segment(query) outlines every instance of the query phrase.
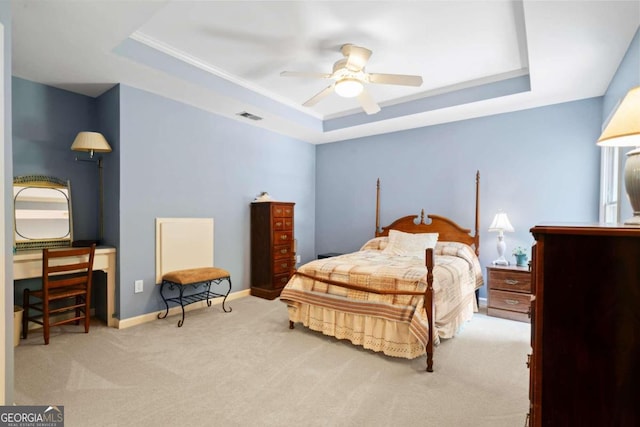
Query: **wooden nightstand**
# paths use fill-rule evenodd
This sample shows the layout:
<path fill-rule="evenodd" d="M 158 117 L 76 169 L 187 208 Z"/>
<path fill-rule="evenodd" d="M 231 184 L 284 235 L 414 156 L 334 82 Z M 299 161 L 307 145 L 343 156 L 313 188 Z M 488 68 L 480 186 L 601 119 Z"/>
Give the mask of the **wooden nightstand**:
<path fill-rule="evenodd" d="M 527 267 L 507 266 L 487 266 L 488 288 L 488 315 L 492 316 L 505 318 L 519 321 L 530 322 L 530 310 L 532 290 L 531 283 L 531 272 Z"/>

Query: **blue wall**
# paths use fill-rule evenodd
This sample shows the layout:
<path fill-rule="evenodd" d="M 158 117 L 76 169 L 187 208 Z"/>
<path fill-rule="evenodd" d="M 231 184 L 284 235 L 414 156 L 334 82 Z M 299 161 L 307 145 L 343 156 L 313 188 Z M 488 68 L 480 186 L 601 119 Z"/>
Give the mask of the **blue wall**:
<path fill-rule="evenodd" d="M 346 252 L 358 249 L 375 232 L 375 185 L 377 177 L 381 178 L 381 225 L 385 226 L 401 216 L 419 213 L 423 207 L 425 212 L 448 216 L 467 228 L 474 228 L 474 210 L 475 172 L 479 169 L 481 176 L 480 201 L 480 260 L 485 266 L 497 257 L 497 234 L 486 232 L 494 215 L 500 208 L 508 214 L 516 232 L 506 234 L 507 254 L 516 246 L 529 246 L 534 242 L 529 229 L 542 221 L 598 221 L 599 163 L 600 149 L 594 144 L 600 133 L 601 97 L 586 100 L 399 132 L 317 146 L 316 252 Z"/>
<path fill-rule="evenodd" d="M 96 130 L 96 99 L 14 77 L 11 82 L 14 95 L 13 110 L 13 170 L 14 176 L 37 174 L 54 176 L 72 182 L 73 240 L 95 239 L 97 235 L 98 201 L 97 191 L 98 185 L 98 169 L 95 162 L 74 161 L 75 157 L 87 158 L 86 153 L 77 153 L 70 150 L 71 144 L 79 131 Z"/>
<path fill-rule="evenodd" d="M 127 318 L 160 309 L 161 301 L 155 285 L 155 217 L 214 217 L 214 257 L 216 265 L 231 271 L 234 291 L 249 288 L 249 253 L 250 237 L 249 204 L 261 191 L 267 191 L 277 200 L 295 202 L 295 232 L 298 243 L 298 251 L 304 262 L 314 257 L 315 191 L 315 146 L 217 115 L 131 87 L 120 85 L 120 128 L 119 151 L 120 183 L 119 253 L 120 287 L 120 318 Z M 133 284 L 136 279 L 144 279 L 145 293 L 133 294 Z"/>
<path fill-rule="evenodd" d="M 79 130 L 98 130 L 105 135 L 114 151 L 104 154 L 105 225 L 104 242 L 118 248 L 118 286 L 116 292 L 116 313 L 121 320 L 161 309 L 161 303 L 155 281 L 155 217 L 213 217 L 215 221 L 215 262 L 231 272 L 235 291 L 249 288 L 249 204 L 258 193 L 268 191 L 275 199 L 296 202 L 296 235 L 299 253 L 304 262 L 314 257 L 315 196 L 315 146 L 216 115 L 130 87 L 118 85 L 96 99 L 72 93 L 18 78 L 14 78 L 14 172 L 18 174 L 48 174 L 71 180 L 75 239 L 97 238 L 97 167 L 94 163 L 75 162 L 70 145 Z M 144 279 L 146 290 L 141 294 L 133 294 L 133 281 Z M 18 282 L 17 290 L 26 285 Z"/>
<path fill-rule="evenodd" d="M 113 152 L 103 156 L 103 169 L 104 203 L 103 211 L 104 219 L 104 244 L 117 247 L 119 246 L 119 185 L 120 181 L 119 176 L 120 172 L 119 167 L 120 109 L 119 84 L 114 87 L 97 98 L 97 119 L 98 123 L 97 130 L 102 133 L 109 142 Z"/>
<path fill-rule="evenodd" d="M 314 146 L 127 86 L 116 86 L 97 100 L 15 78 L 14 89 L 20 96 L 14 98 L 14 174 L 45 173 L 72 179 L 76 239 L 97 236 L 97 174 L 93 168 L 75 163 L 69 147 L 77 131 L 93 128 L 105 134 L 114 151 L 105 155 L 105 242 L 118 248 L 118 285 L 116 303 L 118 318 L 125 319 L 161 308 L 155 282 L 155 217 L 215 217 L 215 261 L 231 271 L 235 290 L 249 288 L 249 203 L 260 191 L 269 191 L 277 200 L 296 201 L 296 233 L 303 262 L 314 258 L 317 253 L 354 251 L 375 232 L 375 180 L 382 178 L 382 226 L 401 216 L 424 210 L 452 217 L 465 227 L 474 227 L 474 171 L 481 171 L 481 261 L 485 266 L 496 257 L 496 235 L 485 231 L 498 208 L 507 211 L 516 231 L 507 235 L 508 252 L 517 245 L 528 246 L 533 242 L 528 229 L 542 221 L 597 221 L 599 182 L 599 149 L 595 146 L 605 109 L 623 88 L 638 84 L 638 33 L 604 99 L 598 98 L 335 143 Z M 133 294 L 133 282 L 139 278 L 145 281 L 145 293 Z M 76 206 L 77 200 L 86 196 L 91 202 Z"/>

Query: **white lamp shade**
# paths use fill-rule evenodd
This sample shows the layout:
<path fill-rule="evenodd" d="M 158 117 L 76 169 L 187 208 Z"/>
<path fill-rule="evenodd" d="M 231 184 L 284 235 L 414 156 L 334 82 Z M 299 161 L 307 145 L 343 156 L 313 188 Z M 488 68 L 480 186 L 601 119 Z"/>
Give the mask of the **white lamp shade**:
<path fill-rule="evenodd" d="M 355 97 L 359 95 L 363 90 L 363 84 L 359 80 L 350 78 L 344 78 L 335 83 L 335 89 L 334 87 L 336 93 L 341 96 L 347 98 Z"/>
<path fill-rule="evenodd" d="M 110 146 L 102 134 L 97 132 L 82 131 L 78 133 L 71 147 L 71 151 L 99 152 L 111 152 L 112 150 Z"/>
<path fill-rule="evenodd" d="M 640 147 L 640 86 L 630 89 L 617 108 L 604 130 L 597 143 L 598 145 L 615 147 L 632 146 Z M 624 176 L 626 191 L 634 213 L 633 217 L 625 221 L 625 224 L 640 225 L 640 148 L 627 152 L 627 159 L 625 163 Z"/>
<path fill-rule="evenodd" d="M 598 140 L 597 144 L 601 146 L 640 146 L 640 86 L 630 89 L 620 104 Z"/>
<path fill-rule="evenodd" d="M 488 231 L 493 232 L 499 232 L 503 231 L 510 232 L 514 232 L 514 229 L 510 222 L 506 213 L 502 212 L 498 212 L 495 216 L 490 226 Z"/>

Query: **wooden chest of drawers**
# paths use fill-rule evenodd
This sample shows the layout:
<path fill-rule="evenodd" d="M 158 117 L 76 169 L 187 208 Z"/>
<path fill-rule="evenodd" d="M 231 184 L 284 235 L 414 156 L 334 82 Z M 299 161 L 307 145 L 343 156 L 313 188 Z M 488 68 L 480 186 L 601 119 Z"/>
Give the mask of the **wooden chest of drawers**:
<path fill-rule="evenodd" d="M 640 360 L 640 252 L 640 228 L 636 226 L 587 224 L 573 225 L 542 225 L 534 227 L 531 231 L 536 241 L 532 259 L 534 303 L 532 309 L 532 354 L 530 358 L 530 401 L 529 425 L 533 427 L 595 426 L 640 427 L 640 370 L 637 365 Z"/>
<path fill-rule="evenodd" d="M 277 298 L 289 279 L 295 267 L 294 236 L 294 203 L 282 202 L 253 202 L 251 206 L 251 294 L 262 298 L 273 299 Z"/>
<path fill-rule="evenodd" d="M 487 266 L 488 288 L 488 315 L 498 317 L 521 321 L 530 322 L 530 309 L 532 289 L 531 284 L 531 273 L 527 267 L 507 266 Z"/>

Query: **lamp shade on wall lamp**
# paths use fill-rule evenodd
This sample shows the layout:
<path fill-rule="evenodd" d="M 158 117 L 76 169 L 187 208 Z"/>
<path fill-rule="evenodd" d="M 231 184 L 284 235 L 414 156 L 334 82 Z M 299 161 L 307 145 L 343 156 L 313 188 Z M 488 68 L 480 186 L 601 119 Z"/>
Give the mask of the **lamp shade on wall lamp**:
<path fill-rule="evenodd" d="M 596 143 L 601 146 L 626 147 L 631 146 L 640 147 L 640 87 L 640 86 L 630 89 L 623 99 Z M 628 152 L 624 172 L 624 180 L 627 194 L 633 210 L 634 216 L 626 221 L 625 224 L 640 225 L 640 148 Z"/>
<path fill-rule="evenodd" d="M 101 133 L 95 132 L 83 131 L 78 133 L 71 147 L 71 151 L 80 151 L 89 152 L 92 159 L 94 152 L 111 152 L 112 150 L 107 141 Z"/>
<path fill-rule="evenodd" d="M 506 213 L 499 211 L 495 216 L 488 230 L 488 231 L 493 232 L 498 232 L 497 249 L 499 257 L 495 260 L 493 262 L 494 265 L 509 265 L 509 262 L 505 259 L 504 254 L 506 250 L 506 244 L 504 240 L 504 232 L 514 232 L 514 229 L 510 222 Z"/>

